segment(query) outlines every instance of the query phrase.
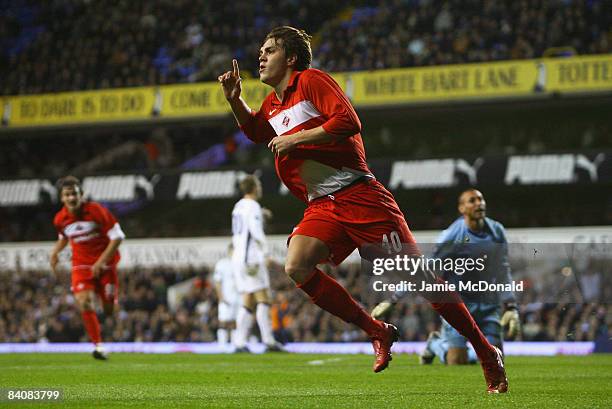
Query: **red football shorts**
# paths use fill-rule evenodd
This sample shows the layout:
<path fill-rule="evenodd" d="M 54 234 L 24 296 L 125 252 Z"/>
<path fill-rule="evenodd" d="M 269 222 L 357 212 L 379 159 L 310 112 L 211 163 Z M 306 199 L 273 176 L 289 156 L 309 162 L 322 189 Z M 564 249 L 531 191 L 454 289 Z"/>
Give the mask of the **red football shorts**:
<path fill-rule="evenodd" d="M 341 190 L 333 194 L 318 198 L 310 202 L 304 213 L 304 217 L 291 234 L 289 240 L 296 235 L 303 235 L 317 238 L 326 243 L 330 251 L 329 259 L 320 262 L 331 262 L 337 266 L 356 249 L 368 244 L 375 244 L 379 245 L 385 241 L 404 244 L 416 244 L 415 239 L 408 227 L 406 221 L 393 196 L 382 184 L 375 180 L 367 180 Z"/>
<path fill-rule="evenodd" d="M 103 303 L 118 303 L 118 283 L 117 266 L 113 265 L 105 268 L 99 278 L 94 278 L 90 268 L 85 266 L 79 266 L 79 268 L 73 268 L 72 273 L 72 280 L 71 290 L 75 293 L 87 290 L 93 290 L 101 299 Z"/>

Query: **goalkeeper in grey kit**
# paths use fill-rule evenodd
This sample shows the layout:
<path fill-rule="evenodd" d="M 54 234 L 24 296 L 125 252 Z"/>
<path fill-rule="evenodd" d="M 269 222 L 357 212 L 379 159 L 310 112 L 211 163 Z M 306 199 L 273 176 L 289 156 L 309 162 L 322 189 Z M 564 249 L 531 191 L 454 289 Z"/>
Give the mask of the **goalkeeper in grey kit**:
<path fill-rule="evenodd" d="M 435 257 L 446 258 L 471 256 L 476 258 L 484 252 L 488 255 L 488 267 L 484 273 L 488 282 L 511 283 L 511 278 L 505 229 L 501 223 L 486 217 L 486 202 L 481 192 L 475 189 L 468 189 L 459 196 L 458 207 L 461 216 L 446 229 L 442 233 L 438 239 Z M 503 339 L 503 327 L 508 326 L 508 335 L 511 339 L 520 332 L 520 321 L 514 292 L 506 291 L 486 294 L 470 293 L 460 293 L 467 307 L 489 342 L 501 348 Z M 446 322 L 442 320 L 441 332 L 436 331 L 429 334 L 427 345 L 420 357 L 421 364 L 430 364 L 437 356 L 442 363 L 451 365 L 473 363 L 478 361 L 473 349 L 467 347 L 467 340 Z M 406 293 L 396 292 L 391 300 L 378 304 L 372 312 L 372 316 L 377 319 L 389 315 L 394 305 Z M 444 278 L 451 282 L 466 279 L 452 274 Z"/>

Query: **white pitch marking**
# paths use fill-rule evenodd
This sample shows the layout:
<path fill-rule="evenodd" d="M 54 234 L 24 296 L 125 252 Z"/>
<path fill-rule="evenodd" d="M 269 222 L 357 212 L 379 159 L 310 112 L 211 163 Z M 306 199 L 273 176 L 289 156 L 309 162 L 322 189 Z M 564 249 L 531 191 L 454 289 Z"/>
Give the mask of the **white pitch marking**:
<path fill-rule="evenodd" d="M 330 359 L 316 360 L 308 361 L 307 363 L 310 365 L 322 365 L 326 363 L 337 362 L 341 361 L 344 359 L 342 358 L 328 358 Z"/>

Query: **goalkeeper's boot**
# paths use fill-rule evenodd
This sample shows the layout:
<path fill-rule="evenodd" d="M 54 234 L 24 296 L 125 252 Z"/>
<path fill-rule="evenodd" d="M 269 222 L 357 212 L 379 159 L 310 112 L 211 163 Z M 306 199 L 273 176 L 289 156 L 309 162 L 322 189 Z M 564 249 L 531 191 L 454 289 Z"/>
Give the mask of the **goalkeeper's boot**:
<path fill-rule="evenodd" d="M 505 372 L 502 352 L 498 347 L 494 346 L 495 352 L 493 356 L 488 360 L 481 363 L 487 385 L 487 392 L 492 394 L 505 393 L 508 391 L 508 380 Z"/>
<path fill-rule="evenodd" d="M 435 357 L 435 353 L 431 350 L 430 346 L 433 341 L 440 338 L 440 333 L 437 331 L 432 331 L 429 335 L 427 339 L 427 343 L 425 348 L 419 356 L 419 363 L 422 365 L 427 365 L 432 364 Z"/>
<path fill-rule="evenodd" d="M 379 321 L 377 322 L 381 325 L 375 333 L 371 335 L 371 339 L 375 354 L 375 361 L 373 367 L 374 372 L 380 372 L 387 368 L 392 359 L 391 348 L 392 344 L 399 339 L 399 331 L 394 325 Z"/>

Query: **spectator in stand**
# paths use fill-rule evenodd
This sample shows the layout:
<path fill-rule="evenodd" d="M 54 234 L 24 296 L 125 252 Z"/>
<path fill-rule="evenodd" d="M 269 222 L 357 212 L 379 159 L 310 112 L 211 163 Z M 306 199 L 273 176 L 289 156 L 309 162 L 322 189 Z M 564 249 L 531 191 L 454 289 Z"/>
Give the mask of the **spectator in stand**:
<path fill-rule="evenodd" d="M 289 330 L 293 323 L 293 317 L 290 310 L 291 306 L 288 301 L 287 296 L 283 291 L 276 294 L 276 302 L 271 307 L 270 311 L 272 319 L 272 327 L 274 336 L 277 341 L 283 344 L 294 341 Z"/>

